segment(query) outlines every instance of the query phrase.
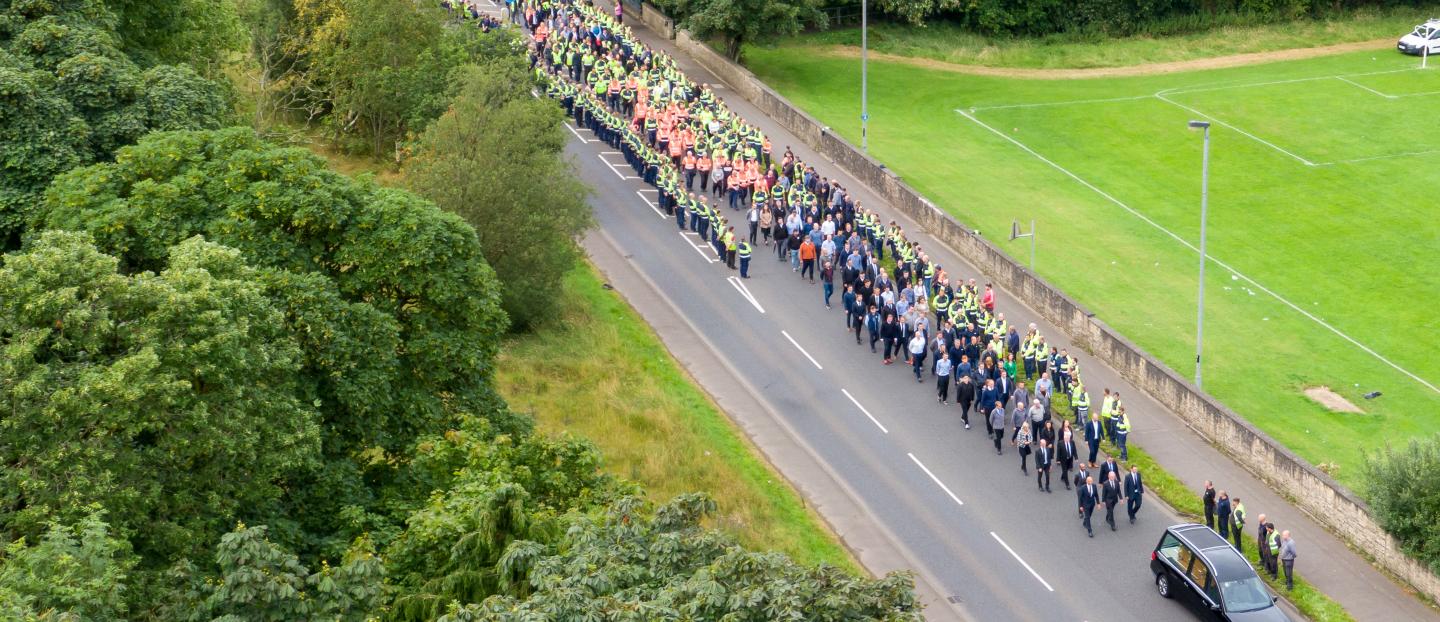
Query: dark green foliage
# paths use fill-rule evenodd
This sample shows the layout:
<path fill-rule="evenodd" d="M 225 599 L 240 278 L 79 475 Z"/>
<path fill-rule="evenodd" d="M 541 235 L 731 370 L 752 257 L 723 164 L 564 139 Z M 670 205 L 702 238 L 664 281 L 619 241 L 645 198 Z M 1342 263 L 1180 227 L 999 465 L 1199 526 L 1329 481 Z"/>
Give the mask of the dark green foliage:
<path fill-rule="evenodd" d="M 104 8 L 90 1 L 6 3 L 0 10 L 0 251 L 16 248 L 26 225 L 35 217 L 40 192 L 57 175 L 76 166 L 107 160 L 118 147 L 131 144 L 151 130 L 214 128 L 228 113 L 220 89 L 187 66 L 158 65 L 143 70 L 120 50 L 113 35 L 100 27 L 112 21 Z"/>
<path fill-rule="evenodd" d="M 821 0 L 675 0 L 680 25 L 703 38 L 717 38 L 724 42 L 726 53 L 732 59 L 739 60 L 742 46 L 747 43 L 755 43 L 776 37 L 796 34 L 805 26 L 825 27 L 827 18 L 820 10 Z"/>
<path fill-rule="evenodd" d="M 152 269 L 164 261 L 173 243 L 198 234 L 240 250 L 259 266 L 280 271 L 265 277 L 287 312 L 287 321 L 305 348 L 305 390 L 324 411 L 329 451 L 345 454 L 375 445 L 402 452 L 417 434 L 437 428 L 455 412 L 484 412 L 489 405 L 489 371 L 507 320 L 498 305 L 493 273 L 485 263 L 473 230 L 458 218 L 407 192 L 379 187 L 331 172 L 322 160 L 307 151 L 265 144 L 249 129 L 235 128 L 211 132 L 156 133 L 120 153 L 115 161 L 74 171 L 58 179 L 47 195 L 47 227 L 93 232 L 101 248 L 118 256 L 125 271 Z"/>
<path fill-rule="evenodd" d="M 295 381 L 300 355 L 276 308 L 236 251 L 194 238 L 179 243 L 156 273 L 120 274 L 117 260 L 98 251 L 85 234 L 47 231 L 21 252 L 6 255 L 0 270 L 0 338 L 4 357 L 0 369 L 0 403 L 7 404 L 6 425 L 0 428 L 0 455 L 8 457 L 0 469 L 0 525 L 10 537 L 38 535 L 53 520 L 80 520 L 93 502 L 109 511 L 112 524 L 143 555 L 161 558 L 193 552 L 222 531 L 224 518 L 247 506 L 278 498 L 283 474 L 308 466 L 318 450 L 317 416 L 296 398 Z"/>
<path fill-rule="evenodd" d="M 500 564 L 502 571 L 527 572 L 532 592 L 528 597 L 497 596 L 480 603 L 454 607 L 441 622 L 465 622 L 475 620 L 520 621 L 540 619 L 585 620 L 723 620 L 740 622 L 874 620 L 921 621 L 909 574 L 892 574 L 880 580 L 858 579 L 830 567 L 803 568 L 776 553 L 757 553 L 744 550 L 720 532 L 702 527 L 701 520 L 715 510 L 715 502 L 702 494 L 680 495 L 651 514 L 644 511 L 642 502 L 632 497 L 617 500 L 602 512 L 571 516 L 564 538 L 550 545 L 521 540 L 509 544 Z"/>
<path fill-rule="evenodd" d="M 1367 497 L 1370 507 L 1382 526 L 1400 541 L 1408 553 L 1427 565 L 1435 572 L 1440 572 L 1440 490 L 1434 483 L 1440 480 L 1440 437 L 1412 440 L 1407 447 L 1399 451 L 1389 447 L 1370 458 L 1366 464 Z"/>
<path fill-rule="evenodd" d="M 593 221 L 584 186 L 579 182 L 564 154 L 567 135 L 561 124 L 563 113 L 552 100 L 531 96 L 532 81 L 523 63 L 515 58 L 480 66 L 470 65 L 458 72 L 459 92 L 447 111 L 423 136 L 416 156 L 406 168 L 406 185 L 445 209 L 464 217 L 475 229 L 485 256 L 501 281 L 503 307 L 519 329 L 554 315 L 561 278 L 579 261 L 578 237 Z"/>
<path fill-rule="evenodd" d="M 198 575 L 192 565 L 183 562 L 172 573 L 187 589 L 173 593 L 173 601 L 162 608 L 162 619 L 189 622 L 207 622 L 214 620 L 256 622 L 288 622 L 298 620 L 324 620 L 336 622 L 363 622 L 379 609 L 385 595 L 383 566 L 366 538 L 356 541 L 337 568 L 324 563 L 319 570 L 311 571 L 292 554 L 269 540 L 265 526 L 249 527 L 242 524 L 221 538 L 214 557 L 219 576 L 207 579 Z"/>
<path fill-rule="evenodd" d="M 1098 38 L 1112 36 L 1179 34 L 1223 24 L 1245 23 L 1250 24 L 1310 17 L 1324 17 L 1362 9 L 1403 6 L 1425 6 L 1416 0 L 1335 0 L 1331 1 L 1301 0 L 966 0 L 879 0 L 871 10 L 916 25 L 932 20 L 947 20 L 959 23 L 980 34 L 995 36 L 1007 35 L 1043 37 L 1063 33 L 1086 33 Z M 672 6 L 682 10 L 686 0 L 668 0 Z"/>

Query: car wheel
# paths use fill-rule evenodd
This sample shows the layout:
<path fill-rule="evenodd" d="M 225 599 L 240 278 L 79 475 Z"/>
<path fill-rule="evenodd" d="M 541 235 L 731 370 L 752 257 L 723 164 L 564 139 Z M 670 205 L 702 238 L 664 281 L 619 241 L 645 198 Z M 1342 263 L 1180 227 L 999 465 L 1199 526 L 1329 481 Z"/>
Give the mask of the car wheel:
<path fill-rule="evenodd" d="M 1163 597 L 1168 599 L 1173 597 L 1171 590 L 1170 582 L 1167 575 L 1162 573 L 1156 575 L 1156 584 L 1157 592 Z"/>

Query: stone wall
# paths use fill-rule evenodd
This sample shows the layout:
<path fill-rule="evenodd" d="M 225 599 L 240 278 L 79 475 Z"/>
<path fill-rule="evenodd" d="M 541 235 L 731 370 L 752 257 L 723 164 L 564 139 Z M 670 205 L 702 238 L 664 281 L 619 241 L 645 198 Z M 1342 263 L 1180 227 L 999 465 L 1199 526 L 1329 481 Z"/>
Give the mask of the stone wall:
<path fill-rule="evenodd" d="M 1000 249 L 920 195 L 884 166 L 834 134 L 827 127 L 793 105 L 746 70 L 680 30 L 673 36 L 678 47 L 723 80 L 733 91 L 754 104 L 812 148 L 827 157 L 943 243 L 974 264 L 994 281 L 1065 331 L 1074 342 L 1175 413 L 1194 430 L 1364 554 L 1371 556 L 1379 567 L 1402 579 L 1431 599 L 1440 601 L 1440 578 L 1401 551 L 1400 544 L 1380 527 L 1364 503 L 1353 493 L 1299 457 L 1109 327 L 1074 300 L 1003 253 Z"/>
<path fill-rule="evenodd" d="M 674 39 L 676 35 L 674 21 L 649 2 L 641 2 L 640 20 L 651 30 L 669 39 Z"/>

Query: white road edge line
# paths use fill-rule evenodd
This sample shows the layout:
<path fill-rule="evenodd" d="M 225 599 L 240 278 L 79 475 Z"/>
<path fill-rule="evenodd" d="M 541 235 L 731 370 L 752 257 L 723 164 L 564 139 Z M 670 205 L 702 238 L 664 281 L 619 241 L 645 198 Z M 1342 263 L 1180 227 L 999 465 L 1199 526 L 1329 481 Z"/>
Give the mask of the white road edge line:
<path fill-rule="evenodd" d="M 1049 591 L 1054 592 L 1055 590 L 1027 563 L 993 531 L 989 534 L 999 543 L 1033 576 Z"/>
<path fill-rule="evenodd" d="M 744 298 L 761 313 L 765 315 L 765 311 L 758 301 L 748 289 L 744 285 L 738 276 L 730 276 L 726 279 L 740 294 Z"/>
<path fill-rule="evenodd" d="M 687 238 L 685 238 L 683 232 L 678 232 L 681 236 L 691 248 L 701 255 L 701 257 L 709 263 L 714 263 L 718 260 L 709 256 L 703 249 L 703 247 L 694 244 Z"/>
<path fill-rule="evenodd" d="M 823 370 L 823 367 L 802 347 L 786 331 L 782 330 L 782 334 L 818 369 Z"/>
<path fill-rule="evenodd" d="M 847 391 L 849 390 L 842 389 L 842 393 L 885 434 L 888 434 L 888 430 L 866 409 Z"/>
<path fill-rule="evenodd" d="M 964 506 L 962 501 L 937 477 L 912 453 L 907 453 L 910 459 L 921 469 L 953 500 L 960 506 Z"/>
<path fill-rule="evenodd" d="M 668 220 L 668 217 L 660 210 L 656 204 L 639 191 L 636 191 L 637 196 L 639 196 L 660 218 Z"/>
<path fill-rule="evenodd" d="M 573 126 L 568 122 L 563 122 L 564 126 L 569 130 L 583 143 L 587 144 L 592 141 L 582 136 L 579 132 L 577 128 Z"/>
<path fill-rule="evenodd" d="M 989 125 L 963 110 L 957 108 L 958 113 L 985 129 L 1009 142 L 1118 206 L 1195 252 L 1200 252 L 1196 246 L 1125 203 L 1039 153 L 1035 150 Z M 1207 253 L 1208 259 L 1258 289 L 1387 365 L 1435 392 L 1440 393 L 1439 387 L 1391 361 L 1364 344 L 1237 270 Z"/>

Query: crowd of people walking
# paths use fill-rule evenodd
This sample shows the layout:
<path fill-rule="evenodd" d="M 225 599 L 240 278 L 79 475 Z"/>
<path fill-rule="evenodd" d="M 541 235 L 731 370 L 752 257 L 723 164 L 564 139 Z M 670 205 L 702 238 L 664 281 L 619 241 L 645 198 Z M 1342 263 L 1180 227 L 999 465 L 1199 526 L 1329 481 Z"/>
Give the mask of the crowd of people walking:
<path fill-rule="evenodd" d="M 820 284 L 823 304 L 832 309 L 837 288 L 846 332 L 888 366 L 903 360 L 918 384 L 930 379 L 939 405 L 956 408 L 961 424 L 968 430 L 972 411 L 980 418 L 998 456 L 1013 447 L 1024 476 L 1033 468 L 1038 492 L 1050 493 L 1054 470 L 1062 487 L 1075 490 L 1078 521 L 1093 538 L 1092 515 L 1102 506 L 1109 529 L 1116 530 L 1115 510 L 1123 501 L 1130 525 L 1136 523 L 1146 489 L 1138 466 L 1126 467 L 1131 421 L 1121 394 L 1106 387 L 1094 412 L 1078 356 L 1048 343 L 1036 325 L 1014 326 L 998 310 L 993 286 L 950 274 L 898 225 L 865 208 L 837 181 L 821 175 L 787 147 L 777 158 L 765 133 L 730 110 L 709 85 L 692 82 L 669 56 L 643 45 L 622 22 L 618 6 L 613 15 L 584 0 L 508 1 L 507 16 L 525 29 L 531 39 L 531 62 L 548 95 L 560 102 L 577 123 L 623 154 L 636 175 L 659 190 L 658 208 L 675 219 L 676 227 L 708 241 L 719 261 L 748 279 L 756 245 L 773 248 L 775 260 L 787 264 L 800 279 Z M 1241 532 L 1247 520 L 1243 504 L 1206 485 L 1206 522 L 1242 549 Z M 1277 536 L 1261 514 L 1258 545 L 1272 578 L 1276 561 L 1284 564 L 1288 584 L 1296 551 L 1287 531 Z M 1116 449 L 1102 463 L 1098 459 L 1105 440 Z"/>

